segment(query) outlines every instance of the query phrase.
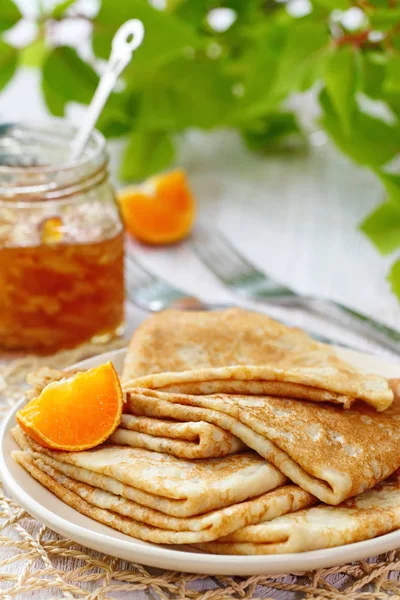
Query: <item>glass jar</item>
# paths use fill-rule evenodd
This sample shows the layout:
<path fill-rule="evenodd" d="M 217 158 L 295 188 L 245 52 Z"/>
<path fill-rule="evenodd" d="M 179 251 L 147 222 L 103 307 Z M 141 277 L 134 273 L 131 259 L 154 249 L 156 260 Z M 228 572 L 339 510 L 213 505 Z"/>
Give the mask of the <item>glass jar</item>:
<path fill-rule="evenodd" d="M 73 347 L 85 341 L 105 339 L 121 332 L 124 318 L 123 226 L 108 177 L 108 160 L 104 138 L 98 131 L 94 132 L 82 157 L 75 162 L 68 162 L 68 154 L 75 129 L 62 121 L 54 120 L 45 125 L 3 125 L 0 129 L 0 347 L 9 350 L 20 350 L 39 353 L 52 353 L 62 348 Z"/>

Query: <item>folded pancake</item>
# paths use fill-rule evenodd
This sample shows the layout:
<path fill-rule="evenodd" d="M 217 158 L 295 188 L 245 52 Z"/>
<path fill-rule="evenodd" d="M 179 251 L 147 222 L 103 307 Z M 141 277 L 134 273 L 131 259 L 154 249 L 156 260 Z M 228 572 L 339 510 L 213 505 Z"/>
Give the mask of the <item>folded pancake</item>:
<path fill-rule="evenodd" d="M 307 551 L 344 545 L 376 537 L 400 528 L 400 472 L 398 471 L 387 480 L 379 484 L 374 488 L 336 507 L 321 505 L 283 516 L 270 521 L 246 527 L 214 542 L 198 545 L 204 551 L 222 554 L 254 555 L 259 554 L 277 554 Z"/>
<path fill-rule="evenodd" d="M 197 543 L 214 540 L 247 525 L 273 518 L 291 511 L 315 504 L 316 499 L 296 486 L 290 485 L 284 486 L 250 500 L 194 517 L 179 519 L 145 507 L 117 495 L 75 480 L 63 474 L 47 464 L 38 454 L 26 452 L 14 452 L 13 457 L 22 466 L 36 479 L 70 506 L 92 518 L 139 539 L 156 543 L 173 544 Z"/>
<path fill-rule="evenodd" d="M 238 438 L 214 425 L 203 422 L 187 422 L 183 423 L 177 422 L 124 414 L 119 427 L 108 440 L 118 445 L 131 446 L 169 454 L 178 457 L 190 459 L 217 457 L 222 457 L 242 450 L 246 447 Z"/>
<path fill-rule="evenodd" d="M 331 347 L 315 341 L 303 331 L 285 326 L 262 314 L 236 308 L 223 311 L 204 311 L 200 312 L 167 310 L 152 316 L 139 327 L 132 338 L 125 361 L 122 377 L 123 383 L 130 386 L 193 394 L 231 393 L 279 396 L 342 404 L 347 408 L 358 398 L 383 412 L 393 401 L 393 395 L 386 378 L 361 372 L 339 358 Z"/>
<path fill-rule="evenodd" d="M 285 483 L 286 479 L 281 472 L 255 453 L 245 452 L 227 457 L 189 461 L 169 455 L 137 448 L 106 445 L 91 450 L 79 452 L 64 452 L 47 450 L 23 434 L 19 427 L 12 429 L 12 435 L 22 449 L 26 448 L 55 459 L 51 466 L 68 476 L 81 481 L 174 516 L 192 516 L 241 502 L 269 491 Z"/>
<path fill-rule="evenodd" d="M 177 457 L 190 459 L 226 456 L 245 449 L 245 445 L 237 438 L 228 432 L 222 430 L 217 426 L 206 423 L 188 422 L 182 423 L 123 414 L 120 425 L 108 441 L 116 444 L 148 449 L 154 451 L 170 454 Z M 66 371 L 42 367 L 28 375 L 27 381 L 32 386 L 28 393 L 28 397 L 37 397 L 46 385 L 71 375 L 73 371 Z"/>
<path fill-rule="evenodd" d="M 25 398 L 28 400 L 35 398 L 40 394 L 44 387 L 51 383 L 73 376 L 73 375 L 82 371 L 75 369 L 64 369 L 66 370 L 57 369 L 45 366 L 43 366 L 27 374 L 26 380 L 30 387 L 25 392 Z"/>
<path fill-rule="evenodd" d="M 200 396 L 169 393 L 132 388 L 127 397 L 129 410 L 134 414 L 160 418 L 193 421 L 197 420 L 215 424 L 234 435 L 276 467 L 292 481 L 327 504 L 337 504 L 372 487 L 389 476 L 400 467 L 400 401 L 398 397 L 390 408 L 381 413 L 361 402 L 352 409 L 344 411 L 341 407 L 328 404 L 265 396 L 220 395 Z"/>

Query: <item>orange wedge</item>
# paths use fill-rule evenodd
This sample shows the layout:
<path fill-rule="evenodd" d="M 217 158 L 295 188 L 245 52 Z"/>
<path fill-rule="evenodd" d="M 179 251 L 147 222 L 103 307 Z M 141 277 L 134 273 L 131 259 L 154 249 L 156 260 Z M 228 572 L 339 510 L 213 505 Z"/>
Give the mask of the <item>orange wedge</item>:
<path fill-rule="evenodd" d="M 181 169 L 167 173 L 161 174 L 148 180 L 141 185 L 127 188 L 118 192 L 118 198 L 125 223 L 128 232 L 142 242 L 158 245 L 174 243 L 184 239 L 190 232 L 195 218 L 195 201 L 190 189 L 185 173 Z"/>
<path fill-rule="evenodd" d="M 17 421 L 23 430 L 38 443 L 47 448 L 70 451 L 79 451 L 94 447 L 106 440 L 114 431 L 120 423 L 123 403 L 123 395 L 118 376 L 111 362 L 62 380 L 51 383 L 45 387 L 38 397 L 32 400 L 22 409 L 17 412 Z"/>

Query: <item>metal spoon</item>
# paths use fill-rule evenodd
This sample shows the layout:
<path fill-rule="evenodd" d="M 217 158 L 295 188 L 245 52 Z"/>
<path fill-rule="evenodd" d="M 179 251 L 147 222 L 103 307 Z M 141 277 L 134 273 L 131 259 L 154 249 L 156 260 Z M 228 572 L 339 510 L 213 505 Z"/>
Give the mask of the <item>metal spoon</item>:
<path fill-rule="evenodd" d="M 87 110 L 83 126 L 71 143 L 71 150 L 69 158 L 72 161 L 77 159 L 84 150 L 104 106 L 110 94 L 114 88 L 119 76 L 131 60 L 133 52 L 140 46 L 143 40 L 145 30 L 142 22 L 136 19 L 132 19 L 125 22 L 117 31 L 112 41 L 112 45 L 110 57 L 105 70 L 100 80 L 92 100 Z"/>

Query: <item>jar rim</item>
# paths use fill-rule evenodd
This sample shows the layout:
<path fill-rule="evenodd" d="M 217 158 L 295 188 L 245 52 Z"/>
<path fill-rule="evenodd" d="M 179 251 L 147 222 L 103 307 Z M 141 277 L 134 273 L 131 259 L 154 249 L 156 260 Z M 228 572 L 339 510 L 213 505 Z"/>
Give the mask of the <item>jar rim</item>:
<path fill-rule="evenodd" d="M 33 173 L 40 171 L 44 173 L 50 173 L 53 171 L 67 171 L 87 166 L 94 158 L 106 150 L 106 141 L 104 136 L 96 128 L 90 136 L 88 144 L 84 152 L 82 157 L 63 163 L 53 163 L 49 165 L 32 165 L 28 166 L 14 165 L 0 165 L 0 174 L 22 173 L 26 174 L 30 171 Z M 14 122 L 1 125 L 0 128 L 19 128 L 33 131 L 47 130 L 51 130 L 52 126 L 62 127 L 71 133 L 73 138 L 80 128 L 64 119 L 52 117 L 42 121 L 31 120 L 18 122 Z M 89 153 L 91 143 L 96 145 Z"/>
<path fill-rule="evenodd" d="M 94 130 L 82 155 L 76 159 L 69 160 L 71 144 L 75 137 L 78 128 L 64 119 L 51 118 L 43 122 L 29 122 L 11 123 L 0 125 L 0 159 L 3 163 L 0 167 L 0 202 L 35 202 L 61 199 L 91 187 L 107 176 L 108 157 L 105 138 L 99 131 Z"/>

